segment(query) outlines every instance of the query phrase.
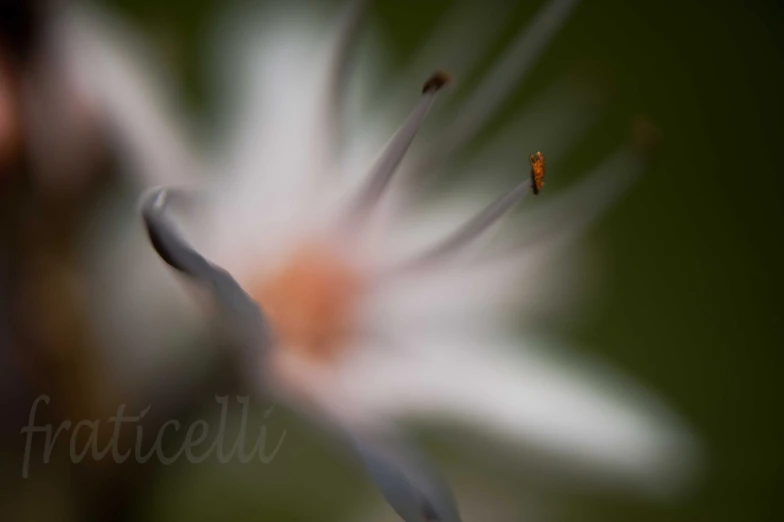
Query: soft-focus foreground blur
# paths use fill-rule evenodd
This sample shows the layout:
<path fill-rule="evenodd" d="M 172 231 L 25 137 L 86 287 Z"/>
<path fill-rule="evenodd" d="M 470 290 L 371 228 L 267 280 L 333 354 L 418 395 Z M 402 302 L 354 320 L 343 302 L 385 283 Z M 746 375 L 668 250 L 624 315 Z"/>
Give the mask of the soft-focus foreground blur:
<path fill-rule="evenodd" d="M 293 2 L 0 0 L 0 520 L 548 521 L 637 520 L 780 520 L 782 508 L 775 498 L 784 467 L 779 426 L 780 315 L 782 190 L 779 171 L 784 9 L 771 2 L 623 2 L 619 0 Z"/>

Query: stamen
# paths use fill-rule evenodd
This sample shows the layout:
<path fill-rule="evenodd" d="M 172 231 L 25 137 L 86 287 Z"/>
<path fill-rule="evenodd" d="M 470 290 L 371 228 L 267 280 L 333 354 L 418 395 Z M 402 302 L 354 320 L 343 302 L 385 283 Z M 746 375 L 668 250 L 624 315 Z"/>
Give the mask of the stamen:
<path fill-rule="evenodd" d="M 583 174 L 578 182 L 563 191 L 526 215 L 525 223 L 515 226 L 516 241 L 508 246 L 510 252 L 523 251 L 532 245 L 542 241 L 550 241 L 568 243 L 568 239 L 576 237 L 600 218 L 618 199 L 632 188 L 636 181 L 652 163 L 647 149 L 640 150 L 636 143 L 620 147 L 589 172 Z"/>
<path fill-rule="evenodd" d="M 544 159 L 540 152 L 531 156 L 532 166 L 532 175 L 531 180 L 525 180 L 487 206 L 464 225 L 431 250 L 409 262 L 404 264 L 404 268 L 416 267 L 430 264 L 441 259 L 465 246 L 486 230 L 507 212 L 532 189 L 536 195 L 542 186 L 543 168 Z M 533 163 L 535 158 L 541 157 L 542 163 L 541 175 L 537 178 L 533 175 Z"/>
<path fill-rule="evenodd" d="M 369 0 L 355 0 L 348 5 L 341 21 L 338 33 L 338 37 L 334 44 L 334 48 L 331 53 L 329 70 L 327 76 L 327 84 L 324 110 L 328 135 L 333 139 L 335 145 L 339 145 L 340 131 L 339 122 L 343 104 L 343 96 L 345 92 L 351 64 L 352 52 L 358 39 L 364 18 L 368 10 Z"/>
<path fill-rule="evenodd" d="M 495 43 L 499 23 L 508 19 L 514 7 L 514 2 L 489 2 L 479 3 L 474 0 L 460 0 L 445 13 L 431 29 L 426 40 L 420 47 L 411 61 L 389 89 L 389 97 L 370 108 L 370 119 L 384 119 L 390 114 L 395 114 L 396 107 L 403 101 L 410 92 L 411 78 L 418 78 L 431 69 L 433 64 L 439 64 L 449 70 L 453 77 L 467 78 L 482 64 Z M 468 33 L 471 37 L 465 38 Z"/>
<path fill-rule="evenodd" d="M 442 71 L 437 71 L 424 83 L 422 91 L 423 95 L 407 119 L 393 137 L 370 172 L 368 183 L 359 196 L 352 218 L 357 218 L 357 214 L 366 214 L 380 198 L 395 171 L 405 155 L 424 119 L 435 97 L 436 93 L 450 81 L 449 75 Z"/>
<path fill-rule="evenodd" d="M 450 127 L 451 131 L 445 134 L 422 169 L 427 170 L 449 157 L 475 135 L 495 112 L 516 85 L 521 82 L 543 52 L 576 4 L 577 0 L 550 0 L 539 12 L 535 18 L 523 32 L 513 42 L 510 49 L 500 59 L 464 106 Z"/>

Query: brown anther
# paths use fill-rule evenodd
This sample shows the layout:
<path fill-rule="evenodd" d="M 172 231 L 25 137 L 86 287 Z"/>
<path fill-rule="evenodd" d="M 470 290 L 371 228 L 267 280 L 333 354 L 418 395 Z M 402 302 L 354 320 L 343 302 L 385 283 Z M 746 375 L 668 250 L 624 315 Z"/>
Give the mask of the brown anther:
<path fill-rule="evenodd" d="M 530 172 L 532 188 L 534 195 L 538 195 L 539 192 L 544 185 L 543 179 L 545 174 L 545 158 L 541 152 L 537 152 L 529 156 L 529 160 L 531 164 L 531 170 Z"/>
<path fill-rule="evenodd" d="M 429 91 L 437 91 L 439 90 L 450 82 L 452 78 L 449 74 L 441 70 L 437 70 L 424 84 L 422 90 L 423 94 Z"/>

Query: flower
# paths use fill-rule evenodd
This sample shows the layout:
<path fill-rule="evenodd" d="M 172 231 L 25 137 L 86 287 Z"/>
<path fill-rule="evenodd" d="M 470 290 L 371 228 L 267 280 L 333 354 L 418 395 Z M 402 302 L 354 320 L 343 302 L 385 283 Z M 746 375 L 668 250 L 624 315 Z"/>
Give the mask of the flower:
<path fill-rule="evenodd" d="M 452 419 L 482 429 L 506 444 L 528 446 L 587 467 L 599 476 L 646 487 L 667 487 L 688 466 L 694 447 L 690 435 L 659 401 L 616 373 L 515 333 L 522 317 L 533 321 L 547 310 L 567 273 L 555 267 L 565 258 L 579 264 L 579 257 L 566 254 L 581 232 L 624 188 L 645 162 L 637 150 L 623 148 L 577 187 L 551 201 L 543 188 L 535 211 L 499 230 L 500 218 L 541 180 L 544 162 L 536 150 L 525 151 L 513 166 L 521 181 L 488 205 L 474 190 L 422 207 L 423 180 L 479 131 L 540 53 L 573 6 L 572 0 L 551 0 L 513 45 L 452 121 L 424 151 L 410 158 L 406 154 L 436 97 L 448 81 L 441 72 L 430 77 L 409 116 L 372 163 L 368 154 L 384 125 L 362 126 L 341 144 L 342 93 L 347 89 L 346 69 L 363 9 L 353 3 L 333 45 L 324 47 L 317 24 L 286 16 L 270 17 L 264 31 L 233 30 L 234 34 L 259 36 L 261 41 L 246 42 L 238 56 L 250 88 L 230 98 L 241 100 L 236 135 L 221 162 L 202 161 L 198 170 L 216 172 L 204 194 L 206 212 L 182 220 L 182 234 L 174 224 L 171 209 L 181 190 L 157 187 L 143 198 L 143 215 L 154 248 L 167 263 L 210 290 L 244 349 L 243 366 L 252 382 L 282 401 L 349 439 L 393 509 L 406 521 L 460 519 L 446 487 L 405 438 L 398 419 Z M 495 228 L 494 245 L 475 248 Z M 533 174 L 522 165 L 532 151 Z M 234 85 L 237 72 L 223 75 Z"/>

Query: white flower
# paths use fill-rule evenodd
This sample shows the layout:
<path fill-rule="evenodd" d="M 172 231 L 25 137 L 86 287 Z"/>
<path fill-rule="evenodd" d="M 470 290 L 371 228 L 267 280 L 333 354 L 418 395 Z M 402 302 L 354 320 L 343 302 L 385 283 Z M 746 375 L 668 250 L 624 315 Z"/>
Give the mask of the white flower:
<path fill-rule="evenodd" d="M 350 125 L 344 141 L 339 119 L 346 65 L 362 9 L 352 6 L 334 44 L 324 46 L 323 15 L 315 5 L 312 17 L 287 11 L 267 17 L 265 27 L 230 26 L 242 45 L 221 56 L 224 82 L 246 86 L 233 94 L 236 125 L 223 155 L 210 154 L 197 163 L 199 172 L 213 171 L 205 213 L 183 220 L 184 234 L 195 248 L 182 241 L 168 217 L 169 189 L 157 189 L 145 199 L 145 216 L 157 250 L 168 263 L 207 284 L 224 304 L 243 305 L 253 320 L 255 307 L 247 308 L 246 293 L 258 303 L 270 332 L 250 331 L 259 348 L 246 368 L 255 382 L 281 400 L 348 435 L 392 506 L 406 520 L 456 520 L 447 492 L 394 429 L 400 420 L 452 420 L 482 430 L 509 449 L 528 448 L 582 466 L 592 479 L 603 478 L 649 488 L 667 488 L 687 470 L 694 447 L 689 434 L 659 401 L 617 374 L 533 336 L 519 339 L 520 323 L 531 325 L 567 291 L 562 284 L 581 260 L 570 248 L 584 227 L 609 203 L 644 162 L 633 150 L 623 149 L 586 180 L 561 197 L 538 196 L 535 210 L 499 229 L 498 219 L 530 190 L 526 150 L 511 167 L 520 172 L 520 182 L 491 204 L 474 189 L 422 205 L 422 183 L 481 128 L 534 61 L 575 3 L 569 0 L 551 0 L 444 129 L 410 158 L 403 158 L 444 79 L 437 75 L 428 83 L 410 115 L 375 159 L 380 143 L 389 136 L 385 118 Z M 185 171 L 179 160 L 144 163 L 146 149 L 157 159 L 168 156 L 159 143 L 140 144 L 142 167 Z M 486 186 L 496 165 L 480 161 L 475 173 Z M 145 117 L 133 112 L 128 135 L 138 137 Z M 491 235 L 492 243 L 479 245 L 476 240 Z"/>

